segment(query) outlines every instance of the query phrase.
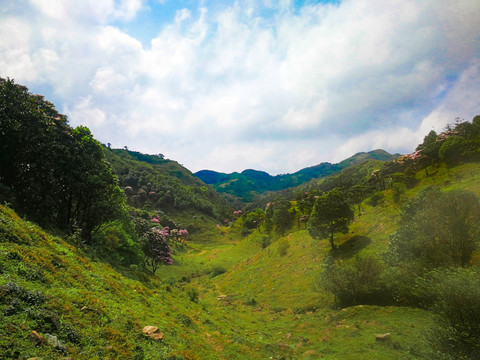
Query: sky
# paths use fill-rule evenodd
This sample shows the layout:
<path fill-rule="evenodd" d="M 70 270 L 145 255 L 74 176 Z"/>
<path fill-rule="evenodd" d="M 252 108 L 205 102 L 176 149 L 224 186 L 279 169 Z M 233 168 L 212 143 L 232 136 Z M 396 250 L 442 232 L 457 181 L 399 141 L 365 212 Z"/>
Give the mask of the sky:
<path fill-rule="evenodd" d="M 54 103 L 57 109 L 67 115 L 71 126 L 88 125 L 96 139 L 105 144 L 151 154 L 164 154 L 166 158 L 178 161 L 193 172 L 205 169 L 226 172 L 254 169 L 276 174 L 291 173 L 322 162 L 338 162 L 358 152 L 381 148 L 393 153 L 411 153 L 431 129 L 440 132 L 457 118 L 470 120 L 480 112 L 480 0 L 340 0 L 332 1 L 292 0 L 196 0 L 0 0 L 0 77 L 11 78 Z"/>

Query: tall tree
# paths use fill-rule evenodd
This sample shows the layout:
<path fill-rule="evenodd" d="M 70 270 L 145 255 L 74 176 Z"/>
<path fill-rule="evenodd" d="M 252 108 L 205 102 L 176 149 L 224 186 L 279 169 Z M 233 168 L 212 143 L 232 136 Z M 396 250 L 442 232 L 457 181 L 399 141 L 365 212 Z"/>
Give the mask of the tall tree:
<path fill-rule="evenodd" d="M 84 127 L 73 129 L 68 125 L 66 116 L 58 113 L 52 104 L 39 95 L 30 94 L 26 87 L 16 84 L 11 80 L 0 79 L 0 182 L 4 188 L 8 189 L 7 201 L 11 201 L 16 210 L 30 219 L 42 224 L 55 227 L 63 231 L 72 232 L 74 225 L 81 227 L 83 239 L 90 243 L 94 231 L 104 222 L 117 219 L 124 214 L 124 195 L 117 185 L 117 181 L 104 157 L 100 143 L 94 139 L 88 128 Z"/>
<path fill-rule="evenodd" d="M 332 249 L 336 248 L 334 241 L 334 233 L 348 233 L 349 225 L 354 218 L 354 214 L 347 201 L 343 193 L 337 188 L 336 188 L 318 198 L 315 203 L 307 225 L 307 229 L 310 235 L 316 239 L 323 239 L 328 238 L 330 242 Z"/>

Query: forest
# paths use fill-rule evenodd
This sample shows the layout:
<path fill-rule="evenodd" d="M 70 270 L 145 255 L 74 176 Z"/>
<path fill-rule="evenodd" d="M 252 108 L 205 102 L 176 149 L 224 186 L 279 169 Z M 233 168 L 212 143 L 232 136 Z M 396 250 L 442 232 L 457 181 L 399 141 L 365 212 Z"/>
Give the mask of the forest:
<path fill-rule="evenodd" d="M 97 141 L 86 126 L 71 127 L 66 116 L 58 112 L 52 103 L 10 79 L 0 79 L 0 354 L 2 359 L 287 359 L 480 359 L 480 115 L 469 121 L 457 119 L 440 133 L 431 130 L 412 154 L 389 154 L 382 150 L 358 154 L 338 164 L 325 163 L 290 174 L 274 177 L 260 171 L 225 174 L 204 171 L 196 174 L 160 154 L 150 155 L 126 149 L 114 149 Z"/>

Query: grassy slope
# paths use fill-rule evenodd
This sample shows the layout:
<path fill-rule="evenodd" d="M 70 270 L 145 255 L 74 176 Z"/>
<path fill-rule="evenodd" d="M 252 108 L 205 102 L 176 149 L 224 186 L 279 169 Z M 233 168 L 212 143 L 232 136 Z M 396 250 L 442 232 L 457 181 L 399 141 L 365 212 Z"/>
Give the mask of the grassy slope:
<path fill-rule="evenodd" d="M 315 359 L 321 356 L 326 359 L 413 359 L 419 357 L 423 346 L 421 336 L 431 323 L 431 314 L 417 309 L 391 307 L 359 306 L 341 310 L 332 310 L 332 297 L 314 290 L 315 278 L 330 250 L 326 241 L 313 241 L 303 228 L 275 241 L 266 250 L 260 246 L 262 234 L 253 234 L 244 239 L 233 229 L 212 227 L 209 231 L 195 236 L 195 242 L 175 250 L 176 265 L 159 269 L 156 277 L 149 277 L 134 269 L 124 269 L 120 272 L 103 263 L 89 260 L 82 252 L 61 239 L 49 236 L 34 225 L 20 219 L 8 208 L 0 207 L 0 357 L 7 359 L 25 359 L 36 356 L 48 359 L 58 358 L 59 354 L 48 345 L 35 346 L 27 337 L 32 330 L 57 335 L 68 347 L 70 356 L 76 359 L 264 359 L 268 358 Z M 350 233 L 338 238 L 342 256 L 349 257 L 361 251 L 383 252 L 387 248 L 389 235 L 394 232 L 399 206 L 391 201 L 391 195 L 387 190 L 385 203 L 374 208 L 365 206 L 363 214 L 355 220 Z M 473 191 L 480 195 L 480 164 L 467 164 L 450 170 L 441 167 L 434 176 L 426 178 L 423 172 L 418 174 L 420 185 L 408 191 L 406 196 L 411 197 L 425 185 L 440 184 L 448 189 L 459 188 Z M 166 335 L 162 342 L 154 342 L 143 337 L 141 330 L 146 325 L 157 325 Z M 390 345 L 376 342 L 373 334 L 391 332 L 393 341 Z M 214 268 L 227 270 L 224 274 L 213 277 L 211 272 Z M 12 291 L 8 283 L 14 283 L 24 289 Z M 218 301 L 218 295 L 228 295 L 228 301 Z M 283 256 L 281 248 L 287 248 Z"/>

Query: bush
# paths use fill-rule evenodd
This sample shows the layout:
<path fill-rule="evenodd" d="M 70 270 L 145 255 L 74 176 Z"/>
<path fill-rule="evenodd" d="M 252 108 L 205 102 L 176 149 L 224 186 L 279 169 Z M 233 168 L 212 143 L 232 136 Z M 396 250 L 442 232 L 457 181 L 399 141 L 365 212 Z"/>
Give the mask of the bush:
<path fill-rule="evenodd" d="M 220 266 L 215 266 L 211 269 L 210 273 L 210 277 L 212 278 L 222 274 L 226 272 L 227 271 L 224 267 Z"/>
<path fill-rule="evenodd" d="M 137 264 L 141 263 L 142 255 L 140 245 L 134 241 L 131 235 L 126 231 L 123 223 L 119 221 L 104 224 L 93 236 L 94 247 L 96 254 L 107 260 L 124 265 Z"/>
<path fill-rule="evenodd" d="M 403 266 L 407 263 L 417 266 L 419 270 L 425 269 L 429 270 L 437 267 L 464 266 L 468 264 L 480 238 L 480 205 L 475 194 L 463 191 L 455 190 L 445 193 L 436 188 L 426 188 L 402 207 L 401 216 L 396 233 L 392 236 L 387 256 L 390 264 Z"/>
<path fill-rule="evenodd" d="M 394 182 L 392 185 L 393 202 L 398 203 L 400 200 L 402 195 L 405 193 L 406 189 L 406 185 L 403 183 L 398 182 Z"/>
<path fill-rule="evenodd" d="M 285 239 L 281 239 L 278 244 L 278 249 L 277 247 L 278 254 L 279 256 L 283 256 L 287 255 L 288 249 L 290 246 L 289 242 Z"/>
<path fill-rule="evenodd" d="M 386 296 L 386 287 L 382 279 L 383 264 L 375 257 L 371 255 L 358 255 L 351 260 L 335 262 L 331 257 L 317 281 L 317 283 L 321 289 L 331 292 L 335 297 L 335 302 L 336 306 L 345 307 L 362 304 L 377 304 L 382 305 L 387 301 Z"/>
<path fill-rule="evenodd" d="M 375 207 L 384 202 L 385 194 L 384 196 L 383 192 L 376 192 L 367 200 L 367 204 L 373 207 Z"/>
<path fill-rule="evenodd" d="M 444 359 L 480 359 L 480 268 L 461 268 L 459 269 L 443 269 L 434 271 L 419 281 L 419 286 L 423 293 L 424 302 L 437 314 L 435 326 L 431 331 L 428 337 L 433 353 Z"/>
<path fill-rule="evenodd" d="M 198 290 L 194 288 L 191 288 L 187 290 L 187 295 L 191 302 L 198 303 L 199 294 Z"/>

